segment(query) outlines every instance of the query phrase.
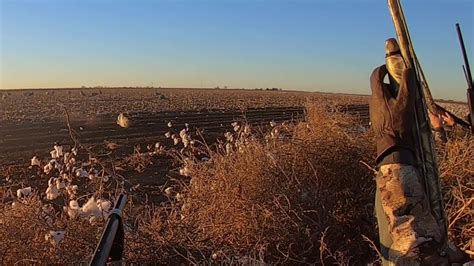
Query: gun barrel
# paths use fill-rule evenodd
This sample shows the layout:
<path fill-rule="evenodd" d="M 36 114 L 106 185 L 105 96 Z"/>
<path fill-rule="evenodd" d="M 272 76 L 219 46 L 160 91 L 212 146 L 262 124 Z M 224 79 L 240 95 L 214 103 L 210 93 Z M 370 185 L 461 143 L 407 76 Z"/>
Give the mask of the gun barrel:
<path fill-rule="evenodd" d="M 473 81 L 470 67 L 464 42 L 462 34 L 459 23 L 457 23 L 456 26 L 456 28 L 460 44 L 462 52 L 465 65 L 465 72 L 466 76 L 469 86 L 469 88 L 473 88 Z"/>
<path fill-rule="evenodd" d="M 121 214 L 125 206 L 126 200 L 126 194 L 120 194 L 115 205 L 114 209 L 110 215 L 106 226 L 104 230 L 99 243 L 90 262 L 90 265 L 105 265 L 109 261 L 120 260 L 123 252 L 124 236 Z"/>

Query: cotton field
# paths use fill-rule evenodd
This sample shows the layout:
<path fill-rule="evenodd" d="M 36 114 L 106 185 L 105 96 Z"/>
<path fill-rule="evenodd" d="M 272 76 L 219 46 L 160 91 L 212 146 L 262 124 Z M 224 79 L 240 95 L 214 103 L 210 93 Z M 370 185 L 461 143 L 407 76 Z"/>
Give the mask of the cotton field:
<path fill-rule="evenodd" d="M 44 122 L 50 133 L 44 134 L 38 122 L 39 130 L 12 124 L 3 148 L 10 157 L 0 157 L 3 163 L 0 173 L 1 185 L 0 248 L 1 262 L 8 264 L 20 262 L 45 263 L 87 263 L 97 243 L 118 195 L 125 192 L 129 198 L 124 212 L 125 244 L 124 263 L 263 263 L 349 264 L 378 263 L 373 217 L 373 181 L 374 151 L 373 138 L 368 125 L 366 105 L 353 105 L 345 111 L 339 111 L 343 100 L 332 102 L 307 104 L 305 108 L 274 108 L 227 112 L 222 111 L 145 114 L 122 110 L 112 115 L 83 121 L 71 114 L 68 122 Z M 452 141 L 439 150 L 440 168 L 444 183 L 447 213 L 450 218 L 450 239 L 467 252 L 472 252 L 472 194 L 468 189 L 472 170 L 473 140 L 460 138 Z M 22 141 L 18 136 L 30 136 L 34 141 Z M 455 107 L 447 105 L 452 112 Z"/>

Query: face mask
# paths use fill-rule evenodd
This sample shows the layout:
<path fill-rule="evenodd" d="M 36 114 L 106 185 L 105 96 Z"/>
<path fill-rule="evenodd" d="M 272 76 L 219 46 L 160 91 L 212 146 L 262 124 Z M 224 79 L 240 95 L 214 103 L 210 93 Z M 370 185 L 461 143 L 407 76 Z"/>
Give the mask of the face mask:
<path fill-rule="evenodd" d="M 400 51 L 397 41 L 392 38 L 387 40 L 385 44 L 386 60 L 386 66 L 389 73 L 392 78 L 396 81 L 397 85 L 399 85 L 401 80 L 402 73 L 405 68 L 405 63 Z"/>

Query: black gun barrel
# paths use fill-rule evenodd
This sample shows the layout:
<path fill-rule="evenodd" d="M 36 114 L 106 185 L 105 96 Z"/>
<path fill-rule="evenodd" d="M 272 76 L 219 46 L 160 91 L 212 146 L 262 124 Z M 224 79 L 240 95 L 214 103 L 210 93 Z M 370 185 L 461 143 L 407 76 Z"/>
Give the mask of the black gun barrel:
<path fill-rule="evenodd" d="M 469 87 L 470 88 L 472 89 L 473 87 L 473 83 L 471 71 L 464 42 L 462 34 L 459 23 L 457 23 L 456 26 L 456 28 L 460 44 L 463 56 L 465 66 L 466 78 L 468 79 Z"/>
<path fill-rule="evenodd" d="M 101 266 L 105 264 L 110 261 L 116 261 L 121 260 L 123 252 L 124 244 L 124 234 L 122 220 L 122 212 L 125 206 L 126 200 L 126 194 L 120 194 L 118 198 L 113 211 L 109 216 L 107 224 L 104 230 L 99 243 L 90 262 L 90 265 L 99 265 Z"/>
<path fill-rule="evenodd" d="M 474 88 L 471 71 L 467 54 L 462 34 L 459 23 L 457 23 L 456 28 L 461 48 L 465 65 L 463 67 L 464 74 L 468 83 L 467 96 L 469 111 L 469 118 L 471 127 L 471 131 L 474 135 Z"/>

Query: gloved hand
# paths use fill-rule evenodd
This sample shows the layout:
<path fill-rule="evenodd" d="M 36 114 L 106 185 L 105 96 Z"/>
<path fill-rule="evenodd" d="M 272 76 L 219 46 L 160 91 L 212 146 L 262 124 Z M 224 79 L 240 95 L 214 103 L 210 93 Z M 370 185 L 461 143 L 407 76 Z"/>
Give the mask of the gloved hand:
<path fill-rule="evenodd" d="M 375 133 L 377 145 L 377 163 L 384 161 L 384 157 L 394 152 L 398 152 L 396 157 L 402 157 L 413 156 L 410 158 L 394 158 L 391 163 L 410 163 L 405 161 L 413 160 L 415 150 L 412 132 L 412 128 L 415 126 L 414 111 L 414 96 L 416 85 L 415 73 L 409 68 L 404 69 L 402 75 L 398 93 L 395 97 L 390 90 L 389 85 L 384 83 L 384 78 L 388 72 L 386 66 L 382 65 L 374 70 L 371 76 L 371 85 L 372 95 L 370 103 L 370 118 L 373 129 Z"/>

